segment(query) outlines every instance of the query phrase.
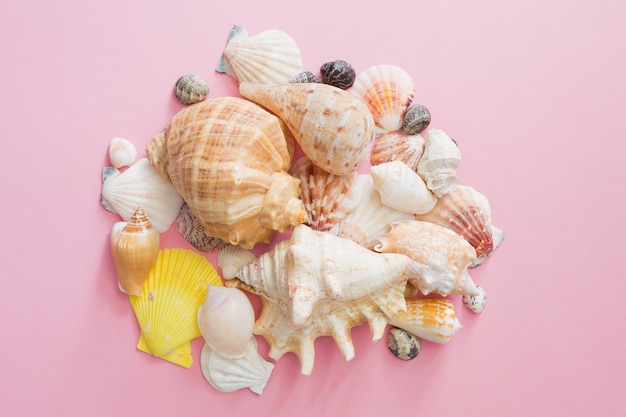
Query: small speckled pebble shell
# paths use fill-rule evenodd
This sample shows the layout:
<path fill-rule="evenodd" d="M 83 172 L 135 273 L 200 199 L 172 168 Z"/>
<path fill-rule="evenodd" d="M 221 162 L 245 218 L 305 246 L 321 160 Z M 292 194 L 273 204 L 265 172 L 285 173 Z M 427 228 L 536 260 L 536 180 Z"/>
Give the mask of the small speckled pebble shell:
<path fill-rule="evenodd" d="M 175 86 L 175 96 L 182 104 L 192 104 L 205 100 L 209 90 L 207 83 L 199 77 L 195 75 L 184 75 L 177 80 Z"/>
<path fill-rule="evenodd" d="M 482 287 L 478 286 L 477 287 L 481 294 L 477 295 L 467 295 L 463 296 L 463 301 L 464 305 L 472 311 L 477 314 L 481 313 L 486 305 L 487 299 L 486 293 Z"/>
<path fill-rule="evenodd" d="M 338 60 L 324 63 L 319 70 L 322 76 L 322 82 L 344 90 L 350 88 L 354 84 L 356 77 L 355 69 L 348 63 L 341 60 Z"/>
<path fill-rule="evenodd" d="M 421 347 L 421 339 L 418 337 L 400 328 L 391 328 L 388 333 L 387 338 L 387 344 L 390 351 L 398 358 L 405 361 L 414 359 L 420 353 Z"/>
<path fill-rule="evenodd" d="M 424 105 L 414 104 L 407 108 L 403 117 L 402 130 L 409 135 L 415 135 L 425 130 L 431 122 L 431 116 L 429 111 Z"/>
<path fill-rule="evenodd" d="M 323 81 L 313 73 L 309 71 L 305 71 L 292 76 L 289 80 L 289 82 L 294 83 L 320 83 Z"/>

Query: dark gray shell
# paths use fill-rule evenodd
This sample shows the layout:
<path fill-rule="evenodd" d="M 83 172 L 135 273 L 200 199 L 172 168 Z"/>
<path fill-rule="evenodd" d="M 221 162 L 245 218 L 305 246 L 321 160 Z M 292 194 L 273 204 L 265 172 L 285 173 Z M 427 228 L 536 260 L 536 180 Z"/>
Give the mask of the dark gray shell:
<path fill-rule="evenodd" d="M 387 344 L 390 351 L 398 358 L 407 361 L 417 357 L 421 349 L 421 338 L 410 333 L 402 329 L 393 327 L 389 331 L 387 337 Z"/>
<path fill-rule="evenodd" d="M 403 117 L 402 129 L 406 134 L 411 135 L 418 134 L 427 128 L 431 121 L 431 116 L 429 110 L 425 106 L 418 104 L 414 104 L 407 108 Z"/>
<path fill-rule="evenodd" d="M 318 77 L 313 73 L 309 71 L 305 71 L 292 76 L 289 80 L 290 83 L 321 83 L 321 79 Z"/>
<path fill-rule="evenodd" d="M 322 81 L 324 84 L 328 84 L 344 90 L 350 88 L 354 84 L 356 77 L 355 71 L 350 64 L 342 60 L 338 60 L 324 63 L 319 70 L 322 77 Z"/>
<path fill-rule="evenodd" d="M 176 221 L 176 227 L 180 234 L 193 246 L 197 249 L 203 252 L 215 252 L 224 248 L 230 244 L 218 238 L 209 236 L 206 234 L 202 225 L 186 203 L 182 206 Z"/>
<path fill-rule="evenodd" d="M 175 86 L 175 96 L 182 104 L 193 104 L 204 100 L 208 94 L 209 88 L 207 83 L 199 77 L 195 75 L 184 75 L 177 80 Z"/>

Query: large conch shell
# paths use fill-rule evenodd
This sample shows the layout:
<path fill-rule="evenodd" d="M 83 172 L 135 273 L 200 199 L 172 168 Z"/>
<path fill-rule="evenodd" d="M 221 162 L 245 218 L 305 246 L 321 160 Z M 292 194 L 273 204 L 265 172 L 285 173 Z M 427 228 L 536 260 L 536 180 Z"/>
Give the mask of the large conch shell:
<path fill-rule="evenodd" d="M 283 231 L 306 220 L 306 213 L 303 203 L 297 198 L 300 194 L 299 181 L 286 173 L 291 161 L 291 154 L 279 119 L 255 104 L 241 98 L 223 97 L 206 100 L 183 109 L 173 117 L 164 133 L 158 135 L 146 146 L 149 160 L 161 174 L 172 182 L 192 211 L 204 227 L 207 235 L 250 249 L 258 242 L 269 242 L 275 230 Z"/>
<path fill-rule="evenodd" d="M 140 295 L 144 283 L 158 255 L 160 242 L 160 234 L 152 225 L 142 208 L 138 206 L 128 222 L 117 222 L 113 227 L 110 238 L 111 251 L 117 274 L 119 287 L 123 292 L 133 295 Z"/>
<path fill-rule="evenodd" d="M 355 243 L 326 232 L 314 231 L 304 224 L 295 227 L 291 236 L 277 244 L 271 251 L 264 254 L 256 261 L 246 266 L 237 274 L 238 280 L 227 285 L 239 285 L 260 295 L 263 305 L 261 315 L 255 324 L 254 332 L 263 336 L 270 345 L 270 358 L 279 359 L 285 352 L 293 352 L 300 358 L 302 375 L 310 375 L 314 360 L 314 341 L 318 336 L 332 335 L 346 360 L 354 358 L 354 349 L 350 336 L 350 329 L 365 322 L 369 322 L 374 342 L 381 338 L 389 316 L 405 308 L 404 291 L 408 278 L 421 272 L 422 266 L 404 255 L 396 254 L 378 254 L 362 247 Z"/>
<path fill-rule="evenodd" d="M 390 232 L 378 238 L 380 242 L 373 249 L 382 253 L 401 253 L 427 267 L 418 276 L 410 279 L 410 284 L 417 288 L 425 295 L 433 292 L 446 296 L 450 294 L 479 294 L 479 291 L 469 275 L 468 268 L 476 259 L 476 253 L 473 247 L 457 234 L 441 226 L 427 222 L 414 220 L 392 223 Z"/>
<path fill-rule="evenodd" d="M 205 257 L 191 250 L 183 249 L 163 249 L 159 253 L 139 296 L 129 295 L 130 303 L 140 326 L 141 335 L 137 347 L 141 351 L 184 367 L 189 368 L 192 364 L 190 341 L 201 336 L 196 317 L 198 308 L 205 301 L 208 285 L 222 285 L 222 281 L 215 270 Z"/>
<path fill-rule="evenodd" d="M 389 319 L 389 324 L 400 328 L 426 340 L 437 343 L 447 343 L 451 338 L 462 327 L 455 313 L 454 305 L 448 299 L 411 299 L 406 301 L 406 310 L 401 311 Z"/>
<path fill-rule="evenodd" d="M 368 160 L 374 138 L 374 121 L 369 111 L 363 103 L 346 91 L 329 85 L 316 83 L 289 83 L 281 85 L 266 85 L 254 83 L 241 83 L 239 89 L 242 96 L 266 108 L 283 120 L 304 152 L 317 166 L 334 175 L 348 175 Z"/>

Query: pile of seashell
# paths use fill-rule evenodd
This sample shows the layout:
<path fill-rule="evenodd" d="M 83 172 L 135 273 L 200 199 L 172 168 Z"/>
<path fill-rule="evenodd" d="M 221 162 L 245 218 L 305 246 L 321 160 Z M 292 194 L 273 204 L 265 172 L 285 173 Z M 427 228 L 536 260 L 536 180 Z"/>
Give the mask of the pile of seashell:
<path fill-rule="evenodd" d="M 136 148 L 127 140 L 115 137 L 109 147 L 111 166 L 104 169 L 101 204 L 124 219 L 113 226 L 110 243 L 120 289 L 128 294 L 141 331 L 137 349 L 187 368 L 192 364 L 190 340 L 202 336 L 206 342 L 200 356 L 202 373 L 212 387 L 224 392 L 247 388 L 261 395 L 275 365 L 259 355 L 255 334 L 263 336 L 269 345 L 269 355 L 274 361 L 290 351 L 299 357 L 303 376 L 313 372 L 315 338 L 331 335 L 347 362 L 355 356 L 350 329 L 368 322 L 373 341 L 380 340 L 389 326 L 387 341 L 392 352 L 404 361 L 417 357 L 423 340 L 446 344 L 461 327 L 449 296 L 462 296 L 465 306 L 480 314 L 486 303 L 485 291 L 473 282 L 469 270 L 485 261 L 503 240 L 503 232 L 492 225 L 489 201 L 472 187 L 460 184 L 455 170 L 461 161 L 460 147 L 442 130 L 429 128 L 431 115 L 426 107 L 412 102 L 416 86 L 405 71 L 393 65 L 375 65 L 357 75 L 351 64 L 340 60 L 322 64 L 319 75 L 303 70 L 300 53 L 292 38 L 276 29 L 249 36 L 244 29 L 234 26 L 216 70 L 236 78 L 241 97 L 206 98 L 209 86 L 193 75 L 177 80 L 174 93 L 186 106 L 173 116 L 166 129 L 146 144 L 147 157 L 136 161 Z M 175 223 L 177 229 L 195 249 L 159 249 L 159 236 Z M 250 250 L 258 244 L 276 241 L 279 231 L 287 234 L 267 252 L 257 256 Z M 222 277 L 199 252 L 217 252 Z M 256 319 L 248 294 L 260 296 L 262 308 Z M 356 171 L 369 163 L 369 174 Z M 294 161 L 298 147 L 303 155 Z"/>

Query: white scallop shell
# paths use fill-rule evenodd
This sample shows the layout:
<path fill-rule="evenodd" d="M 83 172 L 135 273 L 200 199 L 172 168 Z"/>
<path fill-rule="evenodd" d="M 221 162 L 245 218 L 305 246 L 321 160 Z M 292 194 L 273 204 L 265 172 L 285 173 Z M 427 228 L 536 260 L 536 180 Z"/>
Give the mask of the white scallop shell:
<path fill-rule="evenodd" d="M 241 248 L 240 246 L 234 245 L 226 247 L 220 251 L 217 262 L 222 272 L 222 277 L 227 280 L 234 279 L 239 271 L 246 265 L 247 265 L 259 259 L 250 250 Z"/>
<path fill-rule="evenodd" d="M 339 236 L 353 241 L 369 249 L 373 249 L 377 242 L 377 238 L 390 230 L 390 223 L 403 220 L 414 220 L 414 215 L 397 210 L 383 204 L 379 194 L 375 189 L 372 177 L 368 174 L 359 175 L 358 187 L 361 189 L 361 198 L 360 202 L 351 214 L 345 218 L 336 226 L 331 231 Z"/>
<path fill-rule="evenodd" d="M 382 202 L 389 207 L 408 213 L 417 214 L 425 214 L 432 210 L 438 200 L 430 191 L 419 175 L 403 162 L 399 161 L 387 162 L 371 167 L 370 174 L 373 179 L 375 189 L 379 192 Z"/>
<path fill-rule="evenodd" d="M 120 137 L 115 137 L 110 142 L 108 151 L 109 153 L 109 159 L 113 167 L 119 168 L 132 165 L 136 161 L 137 155 L 137 150 L 134 144 L 128 140 Z"/>
<path fill-rule="evenodd" d="M 105 208 L 120 215 L 124 221 L 128 221 L 137 207 L 141 206 L 155 228 L 161 233 L 167 231 L 177 217 L 183 202 L 182 198 L 173 185 L 162 177 L 150 164 L 147 158 L 142 158 L 123 172 L 108 167 L 104 167 L 103 183 L 101 195 L 101 202 Z"/>
<path fill-rule="evenodd" d="M 404 113 L 413 100 L 415 89 L 414 83 L 406 71 L 396 66 L 390 65 L 377 65 L 369 68 L 358 75 L 351 89 L 352 94 L 364 102 L 372 114 L 376 125 L 378 135 L 396 131 L 401 129 Z"/>
<path fill-rule="evenodd" d="M 238 26 L 233 26 L 216 71 L 233 76 L 239 84 L 246 81 L 267 84 L 276 84 L 287 83 L 292 76 L 302 72 L 302 60 L 299 49 L 293 39 L 284 32 L 277 30 L 269 30 L 250 37 L 246 30 Z"/>
<path fill-rule="evenodd" d="M 255 318 L 253 307 L 245 293 L 239 289 L 226 287 L 209 285 L 206 300 L 198 309 L 197 320 L 198 327 L 207 344 L 219 354 L 229 358 L 237 358 L 245 356 L 247 352 L 249 339 L 253 334 Z"/>
<path fill-rule="evenodd" d="M 249 343 L 246 355 L 241 358 L 227 358 L 218 354 L 207 344 L 204 345 L 201 354 L 201 370 L 204 377 L 211 386 L 221 392 L 232 392 L 244 388 L 248 388 L 256 394 L 261 395 L 271 375 L 274 364 L 263 359 L 258 352 L 258 345 L 255 337 L 251 337 Z"/>

